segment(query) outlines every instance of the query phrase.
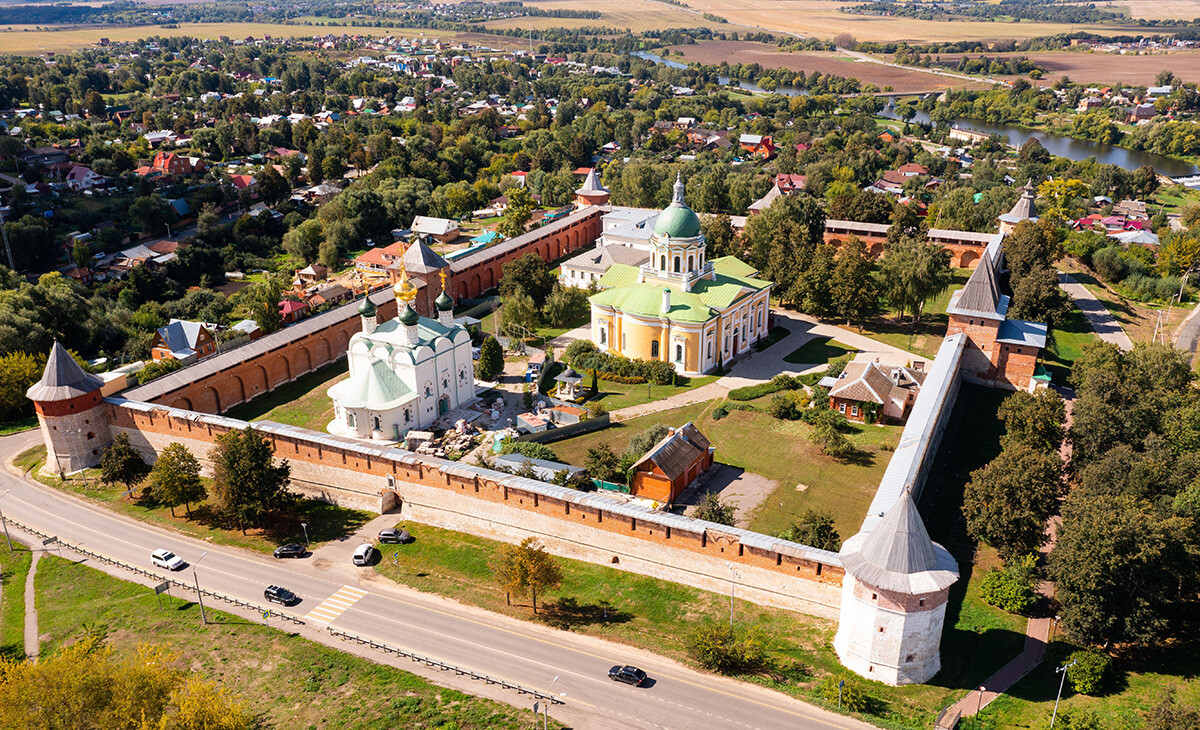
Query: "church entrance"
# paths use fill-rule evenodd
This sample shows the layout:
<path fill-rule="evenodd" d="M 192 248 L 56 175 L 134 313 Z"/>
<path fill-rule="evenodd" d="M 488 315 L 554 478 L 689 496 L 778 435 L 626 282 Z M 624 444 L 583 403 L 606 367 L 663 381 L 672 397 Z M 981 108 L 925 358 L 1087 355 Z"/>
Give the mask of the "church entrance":
<path fill-rule="evenodd" d="M 738 333 L 735 332 L 732 343 L 732 355 L 736 356 L 738 354 L 739 346 L 739 340 Z"/>
<path fill-rule="evenodd" d="M 449 411 L 450 405 L 448 396 L 442 396 L 438 402 L 438 416 L 445 415 Z"/>

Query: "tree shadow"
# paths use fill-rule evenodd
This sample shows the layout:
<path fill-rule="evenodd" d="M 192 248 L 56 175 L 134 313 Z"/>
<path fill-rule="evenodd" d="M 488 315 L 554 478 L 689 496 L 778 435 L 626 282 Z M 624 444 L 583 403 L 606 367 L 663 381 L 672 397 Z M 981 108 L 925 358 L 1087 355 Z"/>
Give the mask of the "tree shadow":
<path fill-rule="evenodd" d="M 869 467 L 875 465 L 875 456 L 872 452 L 856 447 L 850 447 L 845 451 L 840 453 L 834 457 L 838 461 L 847 465 L 851 465 Z"/>
<path fill-rule="evenodd" d="M 544 622 L 557 629 L 570 630 L 587 626 L 615 623 L 626 623 L 632 620 L 633 615 L 627 612 L 615 609 L 605 601 L 592 604 L 580 604 L 574 597 L 564 597 L 545 603 L 539 615 Z"/>

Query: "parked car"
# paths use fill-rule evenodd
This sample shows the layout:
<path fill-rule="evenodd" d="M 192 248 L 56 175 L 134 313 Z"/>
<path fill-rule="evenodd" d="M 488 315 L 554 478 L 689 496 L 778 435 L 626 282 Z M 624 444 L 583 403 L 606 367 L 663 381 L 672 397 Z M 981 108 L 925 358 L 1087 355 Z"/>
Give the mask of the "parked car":
<path fill-rule="evenodd" d="M 369 565 L 372 561 L 376 552 L 372 545 L 368 544 L 362 544 L 354 551 L 352 559 L 354 564 L 360 566 L 364 566 Z"/>
<path fill-rule="evenodd" d="M 635 686 L 640 686 L 644 684 L 647 678 L 646 673 L 638 668 L 628 665 L 623 666 L 618 665 L 611 667 L 608 674 L 610 679 Z"/>
<path fill-rule="evenodd" d="M 304 556 L 307 551 L 305 546 L 293 543 L 281 546 L 275 549 L 273 553 L 275 558 L 299 558 Z"/>
<path fill-rule="evenodd" d="M 398 544 L 407 543 L 410 539 L 410 535 L 406 530 L 397 528 L 387 528 L 378 532 L 378 539 L 381 543 Z"/>
<path fill-rule="evenodd" d="M 291 591 L 283 587 L 276 585 L 269 585 L 264 591 L 264 597 L 268 602 L 277 603 L 281 605 L 290 606 L 298 601 L 298 597 Z"/>
<path fill-rule="evenodd" d="M 151 556 L 152 564 L 165 569 L 173 571 L 179 570 L 185 567 L 186 563 L 172 552 L 165 549 L 158 549 L 153 552 Z"/>

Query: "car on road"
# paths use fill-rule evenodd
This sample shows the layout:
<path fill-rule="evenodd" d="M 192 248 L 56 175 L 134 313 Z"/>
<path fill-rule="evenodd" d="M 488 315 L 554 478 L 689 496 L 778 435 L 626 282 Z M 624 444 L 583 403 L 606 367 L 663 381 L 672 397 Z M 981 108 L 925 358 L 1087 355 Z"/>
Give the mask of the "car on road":
<path fill-rule="evenodd" d="M 303 557 L 306 553 L 306 547 L 302 545 L 293 543 L 284 545 L 276 548 L 273 554 L 275 558 L 298 558 Z"/>
<path fill-rule="evenodd" d="M 410 539 L 410 535 L 406 530 L 398 528 L 387 528 L 378 532 L 378 539 L 381 543 L 400 544 L 407 543 Z"/>
<path fill-rule="evenodd" d="M 158 549 L 151 553 L 151 562 L 156 566 L 172 571 L 180 570 L 186 566 L 186 563 L 172 552 L 165 549 Z"/>
<path fill-rule="evenodd" d="M 276 585 L 269 585 L 264 591 L 264 597 L 268 602 L 277 603 L 282 605 L 289 606 L 297 602 L 298 598 L 293 592 L 283 587 Z"/>
<path fill-rule="evenodd" d="M 635 686 L 641 686 L 647 681 L 647 675 L 643 670 L 629 665 L 615 665 L 608 672 L 610 679 Z"/>
<path fill-rule="evenodd" d="M 354 565 L 363 566 L 369 565 L 372 561 L 376 552 L 372 545 L 368 544 L 361 544 L 354 552 L 352 558 Z"/>

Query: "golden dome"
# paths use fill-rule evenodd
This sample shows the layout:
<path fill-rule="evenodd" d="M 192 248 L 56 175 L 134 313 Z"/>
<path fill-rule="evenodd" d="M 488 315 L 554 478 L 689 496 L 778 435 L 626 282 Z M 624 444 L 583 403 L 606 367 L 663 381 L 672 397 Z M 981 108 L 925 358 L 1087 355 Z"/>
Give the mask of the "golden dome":
<path fill-rule="evenodd" d="M 404 262 L 402 260 L 399 279 L 393 288 L 397 299 L 406 302 L 411 302 L 417 297 L 417 288 L 413 286 L 409 280 Z"/>

